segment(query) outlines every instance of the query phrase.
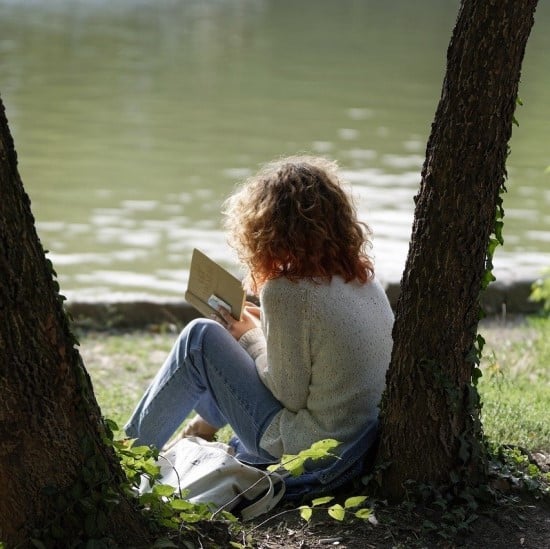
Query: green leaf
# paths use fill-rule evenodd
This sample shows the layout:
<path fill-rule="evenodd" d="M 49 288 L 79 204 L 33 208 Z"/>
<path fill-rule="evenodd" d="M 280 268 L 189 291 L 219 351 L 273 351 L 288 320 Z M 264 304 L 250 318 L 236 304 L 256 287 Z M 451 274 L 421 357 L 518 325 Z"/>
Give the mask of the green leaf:
<path fill-rule="evenodd" d="M 312 506 L 316 506 L 323 505 L 333 500 L 335 498 L 332 496 L 327 496 L 318 498 L 312 500 Z"/>
<path fill-rule="evenodd" d="M 291 476 L 299 476 L 305 471 L 304 466 L 305 459 L 300 457 L 296 455 L 282 455 L 280 466 L 281 466 L 289 472 L 290 472 Z"/>
<path fill-rule="evenodd" d="M 158 520 L 158 524 L 164 526 L 168 528 L 179 530 L 180 528 L 180 524 L 177 520 L 170 518 L 171 519 L 161 518 L 159 519 Z"/>
<path fill-rule="evenodd" d="M 503 230 L 504 225 L 503 221 L 495 221 L 494 229 L 494 233 L 496 238 L 499 243 L 499 244 L 503 245 L 504 244 L 504 240 L 502 232 Z"/>
<path fill-rule="evenodd" d="M 158 484 L 153 487 L 153 494 L 160 496 L 164 496 L 167 497 L 171 496 L 174 492 L 175 490 L 173 486 L 161 484 Z"/>
<path fill-rule="evenodd" d="M 371 517 L 372 513 L 372 510 L 368 508 L 363 508 L 358 510 L 353 514 L 358 518 L 363 520 L 367 520 Z"/>
<path fill-rule="evenodd" d="M 311 450 L 315 452 L 327 452 L 339 446 L 341 443 L 334 439 L 324 439 L 314 443 L 311 447 Z"/>
<path fill-rule="evenodd" d="M 188 513 L 181 513 L 180 516 L 185 522 L 191 523 L 195 523 L 204 520 L 209 517 L 206 516 L 202 513 L 196 513 L 190 512 Z"/>
<path fill-rule="evenodd" d="M 487 250 L 487 254 L 490 258 L 491 257 L 493 256 L 495 251 L 499 244 L 499 240 L 495 238 L 490 238 Z"/>
<path fill-rule="evenodd" d="M 474 386 L 478 384 L 479 379 L 482 377 L 483 373 L 481 369 L 476 367 L 472 369 L 472 382 Z"/>
<path fill-rule="evenodd" d="M 148 474 L 154 477 L 158 476 L 160 472 L 160 467 L 156 465 L 154 461 L 152 460 L 143 463 L 143 470 Z"/>
<path fill-rule="evenodd" d="M 104 421 L 107 426 L 113 431 L 118 431 L 119 429 L 119 427 L 117 423 L 111 419 L 107 418 L 104 418 Z"/>
<path fill-rule="evenodd" d="M 333 439 L 323 439 L 323 440 L 316 442 L 308 449 L 302 451 L 295 455 L 282 455 L 280 466 L 289 471 L 292 476 L 298 476 L 304 472 L 304 464 L 308 459 L 317 460 L 333 455 L 330 451 L 341 444 Z M 274 468 L 270 466 L 269 470 L 274 470 Z"/>
<path fill-rule="evenodd" d="M 301 518 L 307 522 L 311 519 L 312 514 L 312 510 L 311 507 L 303 505 L 297 508 L 299 509 Z"/>
<path fill-rule="evenodd" d="M 276 471 L 280 468 L 280 464 L 278 463 L 277 463 L 267 466 L 267 470 L 271 472 L 275 472 Z"/>
<path fill-rule="evenodd" d="M 176 499 L 174 500 L 169 502 L 170 508 L 171 506 L 174 510 L 181 511 L 185 511 L 190 510 L 195 508 L 196 504 L 194 504 L 186 500 L 180 499 Z"/>
<path fill-rule="evenodd" d="M 236 549 L 245 549 L 245 546 L 240 543 L 232 541 L 230 541 L 230 546 Z"/>
<path fill-rule="evenodd" d="M 328 514 L 334 519 L 339 521 L 343 521 L 345 516 L 345 510 L 340 504 L 336 504 L 334 505 L 328 509 Z"/>
<path fill-rule="evenodd" d="M 158 501 L 158 496 L 155 495 L 149 492 L 148 492 L 141 494 L 139 497 L 139 502 L 143 505 L 149 505 L 154 503 Z"/>
<path fill-rule="evenodd" d="M 235 523 L 239 522 L 239 519 L 229 511 L 222 511 L 220 517 L 231 523 Z"/>
<path fill-rule="evenodd" d="M 141 456 L 149 454 L 151 450 L 149 446 L 142 445 L 140 446 L 132 447 L 132 453 L 137 456 Z"/>
<path fill-rule="evenodd" d="M 360 505 L 367 499 L 367 496 L 354 496 L 356 497 L 351 497 L 345 500 L 344 507 L 347 509 L 359 506 Z"/>

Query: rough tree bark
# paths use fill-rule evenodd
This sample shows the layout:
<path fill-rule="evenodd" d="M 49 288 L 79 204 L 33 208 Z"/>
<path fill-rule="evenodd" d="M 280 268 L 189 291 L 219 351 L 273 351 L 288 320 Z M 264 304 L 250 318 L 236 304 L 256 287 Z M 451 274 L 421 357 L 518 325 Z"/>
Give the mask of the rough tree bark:
<path fill-rule="evenodd" d="M 69 328 L 51 264 L 46 258 L 35 229 L 29 199 L 23 188 L 17 167 L 17 159 L 1 100 L 0 102 L 0 541 L 8 542 L 8 546 L 27 547 L 33 537 L 41 538 L 44 531 L 53 537 L 48 546 L 69 546 L 72 541 L 85 539 L 85 530 L 100 537 L 107 535 L 124 544 L 144 545 L 146 532 L 140 522 L 138 513 L 117 488 L 123 474 L 113 451 L 102 442 L 105 429 L 90 383 Z M 111 508 L 99 506 L 85 514 L 73 501 L 96 494 L 100 501 L 108 485 L 121 503 Z M 63 541 L 54 541 L 55 536 L 62 537 Z M 73 498 L 68 497 L 68 490 L 72 490 Z"/>
<path fill-rule="evenodd" d="M 486 265 L 486 253 L 495 222 L 495 214 L 506 173 L 505 166 L 525 47 L 532 26 L 537 0 L 463 0 L 447 53 L 447 68 L 441 97 L 428 143 L 416 207 L 411 242 L 398 300 L 394 330 L 394 346 L 382 408 L 382 434 L 378 463 L 393 463 L 383 474 L 382 490 L 395 500 L 404 494 L 404 481 L 411 480 L 450 486 L 456 483 L 474 484 L 484 476 L 484 454 L 481 440 L 480 409 L 476 389 L 472 382 L 474 367 L 471 357 L 480 313 L 478 300 Z"/>

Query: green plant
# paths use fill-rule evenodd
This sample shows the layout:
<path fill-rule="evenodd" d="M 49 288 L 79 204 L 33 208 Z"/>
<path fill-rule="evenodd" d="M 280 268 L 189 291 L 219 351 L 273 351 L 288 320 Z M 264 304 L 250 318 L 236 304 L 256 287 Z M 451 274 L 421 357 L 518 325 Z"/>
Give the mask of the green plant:
<path fill-rule="evenodd" d="M 546 316 L 550 316 L 550 269 L 546 269 L 542 274 L 542 276 L 533 283 L 530 298 L 531 301 L 542 302 L 543 304 L 543 312 Z"/>
<path fill-rule="evenodd" d="M 293 476 L 297 476 L 301 474 L 305 471 L 305 463 L 309 460 L 319 460 L 328 457 L 337 457 L 331 451 L 339 446 L 339 442 L 333 439 L 326 439 L 313 443 L 311 447 L 302 451 L 295 455 L 284 454 L 279 463 L 269 466 L 267 470 L 274 471 L 279 469 L 283 469 L 287 471 Z"/>
<path fill-rule="evenodd" d="M 310 520 L 312 516 L 314 508 L 326 509 L 329 516 L 335 520 L 342 521 L 350 514 L 355 517 L 363 520 L 367 520 L 372 523 L 377 523 L 372 509 L 367 507 L 362 507 L 362 504 L 367 500 L 367 496 L 360 495 L 347 498 L 343 505 L 336 503 L 328 507 L 321 507 L 335 500 L 334 496 L 328 496 L 317 498 L 312 500 L 311 505 L 303 505 L 298 508 L 301 518 L 306 521 Z M 353 508 L 357 510 L 352 511 Z"/>
<path fill-rule="evenodd" d="M 180 531 L 184 525 L 189 528 L 192 523 L 213 519 L 213 510 L 209 505 L 202 503 L 192 503 L 185 499 L 186 493 L 177 490 L 171 486 L 162 484 L 159 473 L 160 469 L 156 464 L 159 454 L 158 450 L 148 446 L 133 446 L 133 440 L 125 440 L 112 442 L 128 480 L 126 488 L 128 495 L 135 497 L 139 503 L 144 514 L 156 528 L 162 527 Z M 236 518 L 231 514 L 225 511 L 214 510 L 217 519 L 235 522 Z M 143 493 L 139 490 L 144 480 L 148 483 L 151 489 Z"/>
<path fill-rule="evenodd" d="M 502 491 L 509 492 L 513 490 L 522 490 L 527 491 L 538 497 L 550 498 L 550 472 L 543 472 L 534 461 L 527 450 L 518 446 L 504 445 L 497 446 L 493 445 L 492 450 L 492 454 L 490 463 L 493 486 Z"/>
<path fill-rule="evenodd" d="M 309 521 L 312 516 L 314 508 L 326 509 L 329 516 L 336 520 L 341 521 L 351 514 L 357 518 L 368 520 L 372 522 L 376 521 L 372 509 L 365 507 L 359 508 L 367 498 L 367 496 L 356 496 L 345 499 L 344 505 L 336 503 L 328 507 L 322 507 L 335 499 L 334 496 L 324 496 L 312 500 L 311 505 L 303 505 L 298 508 L 300 515 L 305 521 Z M 273 471 L 281 468 L 289 472 L 293 476 L 297 476 L 301 474 L 305 471 L 305 463 L 309 460 L 317 460 L 329 457 L 337 457 L 332 451 L 341 444 L 333 439 L 325 439 L 315 443 L 308 449 L 302 451 L 296 455 L 284 455 L 280 463 L 269 467 L 268 469 Z M 352 513 L 351 509 L 355 509 Z"/>

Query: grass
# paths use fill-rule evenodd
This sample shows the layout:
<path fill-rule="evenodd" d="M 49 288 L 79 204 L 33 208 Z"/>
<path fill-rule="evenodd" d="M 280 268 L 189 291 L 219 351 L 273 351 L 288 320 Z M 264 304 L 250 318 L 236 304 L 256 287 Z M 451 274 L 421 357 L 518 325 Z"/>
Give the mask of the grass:
<path fill-rule="evenodd" d="M 547 418 L 550 407 L 550 318 L 536 318 L 499 320 L 494 318 L 481 323 L 480 332 L 486 340 L 482 365 L 483 375 L 478 385 L 483 403 L 483 419 L 485 434 L 493 443 L 519 445 L 531 451 L 550 452 L 550 423 Z M 80 333 L 81 353 L 93 382 L 95 394 L 104 414 L 122 426 L 128 418 L 146 386 L 164 360 L 177 336 L 176 332 L 167 330 L 158 332 L 138 331 L 121 333 L 87 332 Z"/>
<path fill-rule="evenodd" d="M 497 324 L 486 336 L 489 352 L 484 353 L 482 368 L 484 374 L 479 383 L 479 389 L 483 404 L 482 416 L 485 433 L 490 440 L 498 444 L 507 444 L 518 445 L 531 451 L 550 452 L 550 422 L 547 417 L 550 406 L 550 318 L 529 318 L 521 326 L 514 330 L 500 329 Z"/>
<path fill-rule="evenodd" d="M 122 427 L 130 415 L 150 381 L 166 357 L 178 334 L 169 331 L 163 332 L 136 331 L 128 332 L 101 332 L 87 331 L 79 334 L 81 355 L 92 380 L 95 394 L 104 416 L 108 417 Z"/>

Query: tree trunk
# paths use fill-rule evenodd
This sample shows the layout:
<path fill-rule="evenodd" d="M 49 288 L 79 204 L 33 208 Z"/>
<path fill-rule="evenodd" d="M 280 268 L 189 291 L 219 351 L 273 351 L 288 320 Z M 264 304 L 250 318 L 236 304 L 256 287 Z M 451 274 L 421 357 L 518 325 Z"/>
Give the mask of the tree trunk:
<path fill-rule="evenodd" d="M 113 450 L 104 444 L 105 428 L 91 385 L 68 325 L 51 262 L 46 258 L 35 229 L 29 197 L 25 194 L 17 168 L 17 159 L 1 100 L 0 102 L 0 453 L 0 540 L 17 547 L 29 547 L 31 538 L 46 539 L 46 546 L 69 546 L 73 541 L 110 536 L 124 545 L 143 544 L 146 534 L 137 512 L 118 488 L 123 475 Z M 120 500 L 120 504 L 109 508 L 104 499 L 106 492 Z M 87 510 L 80 503 L 91 498 L 97 499 L 95 508 Z"/>
<path fill-rule="evenodd" d="M 495 226 L 495 217 L 506 174 L 505 165 L 517 96 L 521 64 L 538 0 L 463 0 L 447 54 L 447 67 L 442 93 L 429 140 L 416 207 L 411 242 L 397 306 L 394 330 L 394 346 L 382 408 L 382 434 L 378 463 L 392 463 L 383 473 L 382 490 L 392 499 L 402 497 L 406 480 L 450 486 L 458 482 L 472 484 L 483 478 L 485 459 L 481 437 L 480 406 L 473 378 L 476 374 L 472 356 L 480 311 L 478 299 L 485 271 L 489 238 Z"/>

